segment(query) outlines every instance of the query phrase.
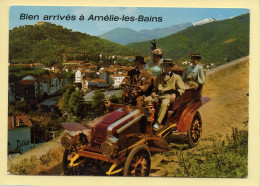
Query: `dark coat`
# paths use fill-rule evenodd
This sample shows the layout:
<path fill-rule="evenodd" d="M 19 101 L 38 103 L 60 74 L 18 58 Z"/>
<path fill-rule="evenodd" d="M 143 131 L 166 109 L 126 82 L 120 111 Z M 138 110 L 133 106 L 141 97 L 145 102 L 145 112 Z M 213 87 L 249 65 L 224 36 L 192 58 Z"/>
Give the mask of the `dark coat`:
<path fill-rule="evenodd" d="M 144 87 L 143 92 L 145 92 L 145 95 L 147 91 L 152 85 L 153 78 L 151 74 L 147 71 L 143 69 L 138 76 L 137 72 L 136 74 L 136 69 L 134 69 L 129 71 L 128 72 L 128 73 L 126 77 L 124 78 L 123 82 L 128 83 L 133 85 L 142 86 Z"/>

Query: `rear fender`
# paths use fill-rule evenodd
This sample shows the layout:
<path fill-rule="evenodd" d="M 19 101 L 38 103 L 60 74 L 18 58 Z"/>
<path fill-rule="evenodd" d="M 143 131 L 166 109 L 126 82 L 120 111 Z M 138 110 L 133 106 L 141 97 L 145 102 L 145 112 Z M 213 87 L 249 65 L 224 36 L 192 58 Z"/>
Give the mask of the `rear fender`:
<path fill-rule="evenodd" d="M 177 128 L 178 132 L 184 132 L 188 131 L 193 118 L 196 112 L 199 108 L 210 100 L 210 98 L 208 97 L 202 97 L 199 101 L 189 104 L 182 113 L 182 114 L 178 122 Z"/>

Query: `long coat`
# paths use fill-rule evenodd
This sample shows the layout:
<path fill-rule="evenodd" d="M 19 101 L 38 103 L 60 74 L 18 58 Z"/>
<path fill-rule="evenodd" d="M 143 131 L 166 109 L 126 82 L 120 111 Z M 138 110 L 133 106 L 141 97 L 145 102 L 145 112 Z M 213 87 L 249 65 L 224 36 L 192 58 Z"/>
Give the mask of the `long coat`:
<path fill-rule="evenodd" d="M 136 74 L 136 69 L 134 69 L 129 71 L 128 72 L 128 73 L 126 77 L 124 78 L 123 82 L 133 84 L 131 85 L 143 86 L 143 91 L 145 94 L 146 96 L 146 93 L 148 90 L 152 85 L 153 78 L 151 74 L 147 71 L 143 69 L 138 76 L 137 72 Z"/>
<path fill-rule="evenodd" d="M 171 75 L 169 75 L 166 77 L 165 78 L 165 73 L 160 73 L 157 77 L 155 83 L 155 87 L 154 91 L 160 94 L 165 94 L 163 93 L 170 94 L 166 92 L 168 92 L 174 90 L 180 95 L 185 92 L 186 87 L 183 81 L 182 80 L 181 76 L 178 75 L 171 72 Z"/>

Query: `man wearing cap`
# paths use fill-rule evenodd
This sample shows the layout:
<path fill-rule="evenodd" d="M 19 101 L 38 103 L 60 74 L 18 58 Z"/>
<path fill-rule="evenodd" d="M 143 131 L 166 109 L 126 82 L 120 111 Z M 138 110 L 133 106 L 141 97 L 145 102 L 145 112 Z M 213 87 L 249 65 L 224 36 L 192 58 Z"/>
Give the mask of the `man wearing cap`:
<path fill-rule="evenodd" d="M 162 68 L 161 65 L 163 62 L 163 57 L 162 59 L 163 53 L 162 49 L 158 48 L 154 48 L 156 49 L 152 50 L 152 60 L 148 63 L 145 65 L 145 69 L 149 71 L 150 73 L 151 71 L 152 76 L 156 76 L 155 77 L 160 73 L 162 72 Z"/>
<path fill-rule="evenodd" d="M 157 77 L 155 83 L 155 88 L 153 93 L 149 97 L 145 98 L 145 101 L 146 105 L 150 102 L 155 102 L 157 101 L 156 97 L 159 96 L 162 101 L 158 115 L 156 123 L 154 125 L 154 130 L 158 130 L 163 127 L 162 122 L 164 118 L 168 108 L 170 104 L 170 102 L 174 102 L 174 101 L 179 95 L 183 94 L 186 88 L 187 88 L 179 75 L 173 73 L 171 70 L 174 64 L 172 60 L 170 59 L 164 59 L 162 64 L 163 68 L 163 72 L 157 75 Z"/>
<path fill-rule="evenodd" d="M 190 55 L 192 66 L 188 66 L 184 71 L 182 75 L 182 77 L 183 81 L 187 84 L 192 88 L 193 88 L 197 89 L 199 85 L 202 85 L 204 83 L 205 79 L 205 75 L 204 70 L 198 63 L 201 59 L 201 58 L 200 54 L 192 53 Z"/>
<path fill-rule="evenodd" d="M 144 98 L 150 94 L 150 92 L 148 92 L 148 88 L 151 86 L 152 82 L 152 77 L 149 71 L 144 70 L 144 65 L 146 64 L 144 60 L 144 57 L 140 56 L 136 56 L 135 61 L 134 59 L 135 65 L 135 69 L 128 71 L 128 73 L 126 77 L 123 80 L 121 84 L 122 85 L 129 83 L 129 84 L 138 86 L 139 87 L 141 91 L 140 91 L 139 95 L 136 100 L 136 106 L 143 106 L 143 102 Z"/>

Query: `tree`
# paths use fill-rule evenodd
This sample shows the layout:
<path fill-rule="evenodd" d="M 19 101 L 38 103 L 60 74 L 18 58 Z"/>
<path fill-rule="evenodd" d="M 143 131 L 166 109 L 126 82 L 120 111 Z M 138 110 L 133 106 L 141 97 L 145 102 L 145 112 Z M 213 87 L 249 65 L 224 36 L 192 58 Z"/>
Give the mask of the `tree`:
<path fill-rule="evenodd" d="M 95 91 L 93 96 L 92 97 L 92 108 L 94 112 L 93 113 L 94 117 L 97 117 L 103 114 L 104 113 L 104 109 L 105 105 L 104 104 L 104 100 L 105 96 L 104 93 L 98 90 L 96 91 Z"/>
<path fill-rule="evenodd" d="M 65 92 L 58 102 L 58 107 L 61 111 L 62 113 L 66 113 L 68 110 L 68 106 L 69 100 L 72 94 L 75 90 L 75 87 L 71 85 L 67 85 L 66 87 L 64 86 L 61 91 L 64 92 Z"/>
<path fill-rule="evenodd" d="M 122 104 L 122 97 L 116 97 L 116 95 L 112 95 L 110 98 L 110 101 L 113 103 Z"/>
<path fill-rule="evenodd" d="M 84 107 L 85 104 L 84 99 L 84 95 L 83 91 L 79 90 L 78 90 L 74 92 L 73 92 L 70 97 L 69 100 L 67 110 L 70 115 L 78 117 L 83 117 L 85 112 L 83 111 L 85 110 Z"/>
<path fill-rule="evenodd" d="M 104 93 L 100 92 L 102 91 L 96 90 L 98 91 L 95 91 L 93 96 L 92 97 L 92 108 L 95 109 L 99 107 L 100 107 L 100 106 L 104 101 L 105 96 Z"/>
<path fill-rule="evenodd" d="M 75 90 L 75 86 L 72 84 L 68 84 L 64 85 L 61 89 L 61 93 L 64 94 L 69 88 L 70 90 L 70 92 L 74 92 Z"/>

